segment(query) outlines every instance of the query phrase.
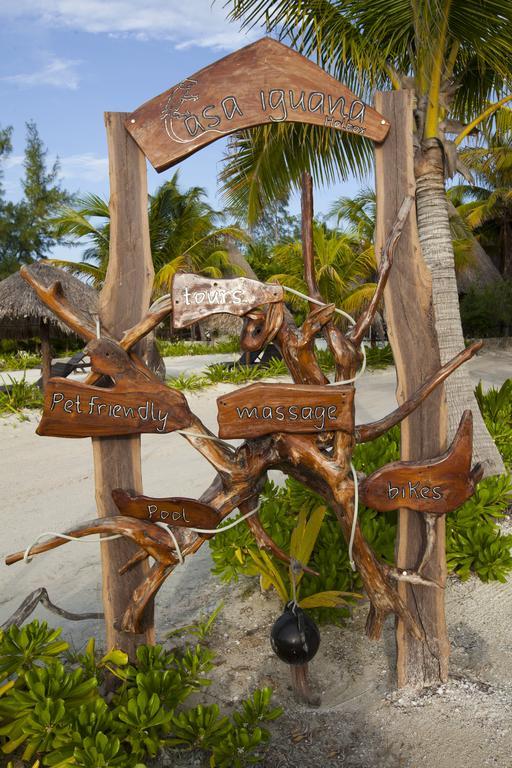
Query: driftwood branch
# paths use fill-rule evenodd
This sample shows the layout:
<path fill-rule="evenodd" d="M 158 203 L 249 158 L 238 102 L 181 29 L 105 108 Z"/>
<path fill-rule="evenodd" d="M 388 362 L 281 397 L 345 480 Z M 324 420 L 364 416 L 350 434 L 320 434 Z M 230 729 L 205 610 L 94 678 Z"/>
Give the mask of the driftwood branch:
<path fill-rule="evenodd" d="M 194 415 L 184 437 L 215 467 L 217 476 L 199 500 L 217 509 L 220 521 L 237 508 L 243 513 L 253 509 L 262 491 L 268 469 L 279 469 L 315 490 L 334 510 L 346 540 L 350 538 L 354 516 L 354 489 L 350 466 L 354 444 L 375 438 L 407 416 L 451 373 L 482 346 L 477 342 L 443 367 L 421 387 L 409 401 L 380 421 L 356 427 L 355 431 L 308 435 L 277 433 L 246 441 L 236 449 L 218 438 Z M 353 378 L 360 359 L 359 345 L 375 314 L 392 264 L 393 252 L 413 202 L 409 196 L 404 202 L 386 243 L 375 297 L 354 328 L 345 335 L 333 321 L 334 306 L 310 304 L 310 313 L 299 329 L 282 302 L 272 303 L 263 310 L 253 310 L 245 316 L 241 340 L 243 350 L 257 350 L 275 338 L 295 383 L 322 385 L 328 382 L 316 359 L 314 345 L 316 333 L 323 333 L 335 359 L 336 380 Z M 156 560 L 147 578 L 137 587 L 121 621 L 122 629 L 139 633 L 146 607 L 180 561 L 171 537 L 154 522 L 120 516 L 89 521 L 72 530 L 69 534 L 79 537 L 95 533 L 120 533 L 138 544 L 139 549 L 119 571 L 123 574 L 149 555 Z M 405 573 L 378 561 L 356 523 L 353 547 L 353 557 L 371 603 L 366 632 L 372 638 L 379 638 L 385 618 L 393 612 L 416 638 L 424 639 L 424 632 L 411 615 L 396 588 L 397 581 L 435 585 L 423 577 L 420 571 Z M 315 278 L 312 221 L 313 200 L 311 179 L 306 173 L 303 180 L 303 241 L 304 275 L 310 297 L 322 301 Z M 118 344 L 144 379 L 148 371 L 130 349 L 171 311 L 171 302 L 166 300 L 125 333 Z M 95 329 L 82 322 L 57 289 L 52 292 L 40 287 L 38 295 L 65 322 L 89 341 L 95 337 Z M 246 520 L 257 544 L 271 551 L 279 559 L 289 563 L 289 557 L 269 538 L 256 514 Z M 174 528 L 182 555 L 194 554 L 203 544 L 206 538 L 186 528 Z M 34 547 L 31 553 L 36 554 L 63 545 L 63 539 L 51 539 Z M 21 560 L 24 552 L 7 557 L 8 564 Z"/>
<path fill-rule="evenodd" d="M 31 271 L 29 266 L 23 266 L 20 270 L 21 276 L 28 282 L 42 302 L 61 320 L 78 335 L 87 341 L 89 341 L 96 337 L 96 329 L 93 323 L 87 318 L 84 315 L 79 308 L 73 306 L 69 300 L 64 295 L 61 283 L 57 281 L 47 288 L 35 278 Z M 104 328 L 104 335 L 108 335 Z"/>
<path fill-rule="evenodd" d="M 89 613 L 77 614 L 58 607 L 50 599 L 46 588 L 40 587 L 28 595 L 23 601 L 18 608 L 0 627 L 4 631 L 8 629 L 11 625 L 21 626 L 24 622 L 33 612 L 39 604 L 43 605 L 47 610 L 68 620 L 75 621 L 103 619 L 103 613 Z"/>
<path fill-rule="evenodd" d="M 377 421 L 366 424 L 356 426 L 355 435 L 357 443 L 367 442 L 378 437 L 400 422 L 414 411 L 426 398 L 439 385 L 461 365 L 473 357 L 483 347 L 483 342 L 479 341 L 472 344 L 449 361 L 434 374 L 407 400 L 399 407 L 385 417 Z"/>
<path fill-rule="evenodd" d="M 394 251 L 401 235 L 414 201 L 414 197 L 410 195 L 405 197 L 398 212 L 397 217 L 383 249 L 382 249 L 377 286 L 375 293 L 368 307 L 358 320 L 356 324 L 349 334 L 352 341 L 356 346 L 360 344 L 371 325 L 383 296 L 384 291 L 393 262 Z"/>

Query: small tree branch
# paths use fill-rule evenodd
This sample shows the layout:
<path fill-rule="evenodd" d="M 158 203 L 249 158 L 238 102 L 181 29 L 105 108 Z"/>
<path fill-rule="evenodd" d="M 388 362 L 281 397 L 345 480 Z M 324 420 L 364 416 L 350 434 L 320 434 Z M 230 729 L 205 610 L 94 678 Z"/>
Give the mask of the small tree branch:
<path fill-rule="evenodd" d="M 399 210 L 394 224 L 383 249 L 380 262 L 377 286 L 373 297 L 366 311 L 361 315 L 356 324 L 350 332 L 349 336 L 354 345 L 358 347 L 372 323 L 382 298 L 383 294 L 393 262 L 393 258 L 396 245 L 401 235 L 415 198 L 411 194 L 404 198 Z"/>
<path fill-rule="evenodd" d="M 1 625 L 0 629 L 6 631 L 11 625 L 21 626 L 26 619 L 30 616 L 38 605 L 41 604 L 48 610 L 68 620 L 73 621 L 104 619 L 103 613 L 87 613 L 79 614 L 70 612 L 53 604 L 49 598 L 46 588 L 40 587 L 28 595 L 23 601 L 16 611 Z"/>
<path fill-rule="evenodd" d="M 399 407 L 385 417 L 377 421 L 366 424 L 356 426 L 355 431 L 356 443 L 362 443 L 375 439 L 400 422 L 414 411 L 436 387 L 440 385 L 446 378 L 462 364 L 473 357 L 483 347 L 483 342 L 479 341 L 474 343 L 454 357 L 434 374 L 419 388 L 414 392 L 412 396 Z"/>
<path fill-rule="evenodd" d="M 61 283 L 57 281 L 47 288 L 34 277 L 30 270 L 30 266 L 23 266 L 20 270 L 20 274 L 30 285 L 34 290 L 41 301 L 61 320 L 78 335 L 87 341 L 89 341 L 96 337 L 96 329 L 90 319 L 85 317 L 82 311 L 78 308 L 73 306 L 64 295 Z M 105 331 L 104 335 L 108 335 Z"/>

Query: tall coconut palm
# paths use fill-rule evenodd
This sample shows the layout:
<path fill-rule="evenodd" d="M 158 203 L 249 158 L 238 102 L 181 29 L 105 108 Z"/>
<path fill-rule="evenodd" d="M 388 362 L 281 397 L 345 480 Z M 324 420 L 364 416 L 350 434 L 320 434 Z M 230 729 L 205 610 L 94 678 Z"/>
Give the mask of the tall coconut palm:
<path fill-rule="evenodd" d="M 456 171 L 456 146 L 486 117 L 511 98 L 509 94 L 512 54 L 512 3 L 501 0 L 230 0 L 231 17 L 246 26 L 262 24 L 307 56 L 314 57 L 325 69 L 369 100 L 373 89 L 406 88 L 415 90 L 415 159 L 417 224 L 423 256 L 432 273 L 433 297 L 436 329 L 442 363 L 463 348 L 453 250 L 445 190 L 445 177 Z M 277 194 L 283 196 L 290 183 L 298 188 L 302 171 L 308 168 L 317 180 L 334 180 L 354 170 L 366 170 L 371 161 L 371 145 L 349 134 L 283 123 L 240 134 L 231 143 L 223 176 L 227 197 L 233 204 L 245 198 L 252 216 L 257 216 L 260 207 Z M 503 471 L 503 463 L 480 417 L 467 373 L 461 369 L 445 384 L 452 435 L 464 408 L 471 406 L 475 417 L 475 453 L 489 472 Z M 456 133 L 455 141 L 449 141 L 447 135 Z"/>
<path fill-rule="evenodd" d="M 148 199 L 148 213 L 151 249 L 155 271 L 155 294 L 168 290 L 173 276 L 177 271 L 185 269 L 214 277 L 220 277 L 228 270 L 238 274 L 238 267 L 231 264 L 225 238 L 246 240 L 247 236 L 236 226 L 219 226 L 221 217 L 205 200 L 206 193 L 201 187 L 192 187 L 186 190 L 180 190 L 178 171 Z M 71 207 L 66 207 L 54 221 L 58 233 L 76 242 L 86 241 L 87 245 L 80 262 L 54 259 L 54 263 L 78 275 L 84 276 L 97 288 L 101 287 L 107 270 L 109 249 L 110 217 L 108 203 L 96 195 L 87 195 Z"/>
<path fill-rule="evenodd" d="M 349 234 L 327 230 L 324 226 L 315 222 L 313 228 L 314 261 L 316 279 L 323 296 L 329 301 L 353 315 L 359 315 L 366 307 L 373 296 L 376 285 L 371 279 L 376 270 L 374 251 L 372 246 L 361 249 L 356 239 Z M 274 272 L 268 279 L 286 285 L 307 295 L 308 290 L 303 277 L 302 243 L 297 240 L 284 242 L 275 246 L 272 252 Z M 293 295 L 286 298 L 291 304 L 301 308 L 304 302 Z"/>

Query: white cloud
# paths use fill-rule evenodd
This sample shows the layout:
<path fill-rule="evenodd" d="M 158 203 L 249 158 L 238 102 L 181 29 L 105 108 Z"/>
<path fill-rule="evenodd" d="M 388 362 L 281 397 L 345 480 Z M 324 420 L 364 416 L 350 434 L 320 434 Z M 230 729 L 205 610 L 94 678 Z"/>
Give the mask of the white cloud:
<path fill-rule="evenodd" d="M 60 176 L 64 179 L 69 179 L 87 181 L 91 182 L 105 180 L 108 176 L 108 159 L 96 156 L 92 153 L 83 153 L 59 158 L 60 166 Z"/>
<path fill-rule="evenodd" d="M 87 32 L 134 36 L 140 39 L 169 39 L 180 49 L 194 46 L 230 50 L 247 43 L 259 35 L 254 31 L 248 35 L 239 31 L 239 25 L 228 21 L 224 0 L 217 0 L 212 4 L 206 0 L 102 0 L 18 0 L 14 2 L 0 3 L 0 19 L 31 17 L 51 27 L 66 27 Z"/>
<path fill-rule="evenodd" d="M 73 90 L 77 90 L 80 79 L 76 69 L 77 65 L 81 63 L 76 60 L 65 60 L 52 55 L 48 55 L 46 64 L 30 73 L 23 73 L 5 76 L 1 78 L 3 81 L 10 82 L 23 87 L 44 86 L 49 86 Z"/>

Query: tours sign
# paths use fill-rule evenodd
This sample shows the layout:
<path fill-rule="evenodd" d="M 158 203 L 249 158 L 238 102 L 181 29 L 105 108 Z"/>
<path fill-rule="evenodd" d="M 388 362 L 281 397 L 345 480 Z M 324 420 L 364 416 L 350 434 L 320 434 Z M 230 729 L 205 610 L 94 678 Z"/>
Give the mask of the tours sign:
<path fill-rule="evenodd" d="M 260 305 L 280 302 L 284 299 L 282 286 L 262 283 L 258 281 L 243 277 L 231 279 L 212 279 L 193 274 L 179 273 L 173 277 L 172 290 L 173 322 L 174 328 L 184 328 L 212 314 L 225 313 L 241 316 Z"/>
<path fill-rule="evenodd" d="M 389 122 L 346 87 L 307 58 L 271 38 L 264 38 L 229 55 L 183 80 L 165 92 L 147 102 L 128 116 L 125 126 L 156 170 L 160 172 L 221 137 L 240 130 L 260 125 L 287 122 L 306 123 L 348 132 L 380 142 L 384 140 L 389 130 Z"/>

